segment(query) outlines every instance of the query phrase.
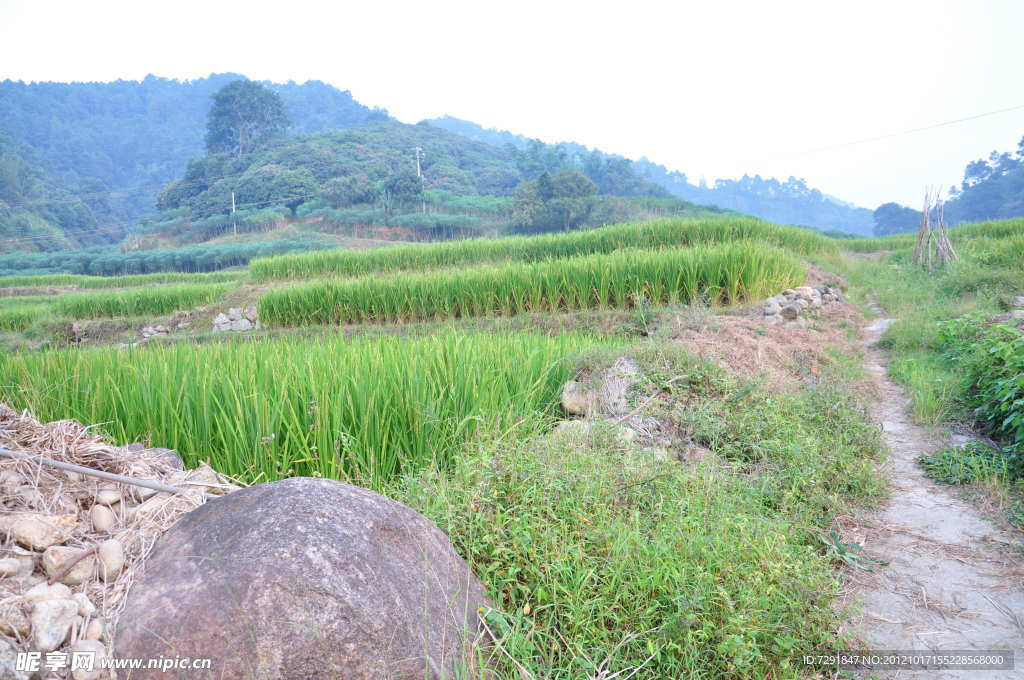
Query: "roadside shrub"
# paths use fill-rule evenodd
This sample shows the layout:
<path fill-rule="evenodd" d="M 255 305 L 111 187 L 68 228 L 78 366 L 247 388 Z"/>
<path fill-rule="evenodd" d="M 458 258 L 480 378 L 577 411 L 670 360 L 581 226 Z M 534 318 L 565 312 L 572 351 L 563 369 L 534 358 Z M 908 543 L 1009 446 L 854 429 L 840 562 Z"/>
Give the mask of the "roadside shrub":
<path fill-rule="evenodd" d="M 1019 451 L 995 448 L 978 442 L 973 442 L 962 446 L 948 449 L 919 457 L 918 461 L 928 476 L 938 483 L 953 485 L 967 484 L 977 481 L 993 479 L 1005 482 L 1010 482 L 1024 477 L 1024 458 Z"/>

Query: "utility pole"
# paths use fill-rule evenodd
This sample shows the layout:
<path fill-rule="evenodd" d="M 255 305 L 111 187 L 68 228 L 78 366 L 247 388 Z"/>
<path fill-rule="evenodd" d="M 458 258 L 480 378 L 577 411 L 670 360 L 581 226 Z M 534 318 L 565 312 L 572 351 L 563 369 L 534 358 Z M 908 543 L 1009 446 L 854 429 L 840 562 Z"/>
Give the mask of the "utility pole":
<path fill-rule="evenodd" d="M 236 213 L 236 209 L 235 194 L 233 190 L 231 193 L 231 201 L 232 205 L 231 210 L 232 214 L 233 230 L 234 235 L 237 236 L 237 225 L 235 213 Z"/>
<path fill-rule="evenodd" d="M 422 190 L 422 179 L 421 162 L 423 149 L 418 146 L 413 149 L 415 153 L 417 176 L 420 182 Z M 422 212 L 426 214 L 426 203 L 424 199 L 422 202 Z"/>
<path fill-rule="evenodd" d="M 423 149 L 417 146 L 413 150 L 415 153 L 417 176 L 422 182 L 421 160 Z"/>

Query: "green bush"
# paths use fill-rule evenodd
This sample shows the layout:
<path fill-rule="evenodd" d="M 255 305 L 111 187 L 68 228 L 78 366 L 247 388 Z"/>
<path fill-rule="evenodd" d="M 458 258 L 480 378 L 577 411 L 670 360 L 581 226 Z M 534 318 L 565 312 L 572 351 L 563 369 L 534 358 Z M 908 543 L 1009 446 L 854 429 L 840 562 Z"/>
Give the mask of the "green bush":
<path fill-rule="evenodd" d="M 997 449 L 980 443 L 971 443 L 966 445 L 919 457 L 918 461 L 928 476 L 938 483 L 956 485 L 994 479 L 1005 482 L 1011 482 L 1024 476 L 1024 457 L 1019 451 Z"/>
<path fill-rule="evenodd" d="M 1004 324 L 987 324 L 981 315 L 974 314 L 954 319 L 939 325 L 938 344 L 948 362 L 955 363 L 967 382 L 967 387 L 963 398 L 974 419 L 996 437 L 1006 440 L 1019 450 L 1024 450 L 1024 330 Z"/>

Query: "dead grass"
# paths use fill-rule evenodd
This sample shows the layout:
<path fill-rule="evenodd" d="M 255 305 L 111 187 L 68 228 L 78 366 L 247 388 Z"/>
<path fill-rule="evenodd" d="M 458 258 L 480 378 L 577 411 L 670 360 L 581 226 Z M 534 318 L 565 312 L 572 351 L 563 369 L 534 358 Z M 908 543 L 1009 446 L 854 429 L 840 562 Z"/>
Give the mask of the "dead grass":
<path fill-rule="evenodd" d="M 179 470 L 165 450 L 114 446 L 75 421 L 64 420 L 43 424 L 0 403 L 0 446 L 58 461 L 189 489 L 177 494 L 148 491 L 42 465 L 38 462 L 0 457 L 0 508 L 4 517 L 19 514 L 70 515 L 75 518 L 73 534 L 63 545 L 87 550 L 112 537 L 120 541 L 125 548 L 126 564 L 116 579 L 107 582 L 98 578 L 98 567 L 86 582 L 71 588 L 76 593 L 84 593 L 98 611 L 73 630 L 69 645 L 80 639 L 92 618 L 102 617 L 106 623 L 107 636 L 104 641 L 109 645 L 128 591 L 140 573 L 156 539 L 186 513 L 204 503 L 207 494 L 222 494 L 239 487 L 204 464 L 192 471 Z M 27 651 L 29 642 L 16 623 L 26 621 L 31 609 L 23 597 L 24 592 L 44 579 L 38 559 L 32 576 L 0 579 L 0 620 L 12 624 L 6 638 L 18 649 Z M 111 506 L 118 521 L 110 534 L 94 531 L 88 515 L 101 488 L 117 488 L 123 500 Z M 0 557 L 34 554 L 0 531 Z"/>
<path fill-rule="evenodd" d="M 827 305 L 807 329 L 766 324 L 759 309 L 751 310 L 744 316 L 709 315 L 694 326 L 693 318 L 677 317 L 667 320 L 667 331 L 674 340 L 687 346 L 700 356 L 748 377 L 764 376 L 770 386 L 777 388 L 791 388 L 835 362 L 825 349 L 838 348 L 860 352 L 860 339 L 864 318 L 853 304 L 842 302 Z"/>

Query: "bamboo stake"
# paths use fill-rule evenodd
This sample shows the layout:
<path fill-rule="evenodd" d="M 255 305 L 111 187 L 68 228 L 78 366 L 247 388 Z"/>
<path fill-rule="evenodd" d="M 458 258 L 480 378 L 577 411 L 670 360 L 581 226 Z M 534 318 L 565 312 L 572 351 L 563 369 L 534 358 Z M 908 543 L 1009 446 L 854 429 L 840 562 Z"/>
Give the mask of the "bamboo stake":
<path fill-rule="evenodd" d="M 107 480 L 173 494 L 186 493 L 193 490 L 184 489 L 138 478 L 130 477 L 51 459 L 45 457 L 12 450 L 0 446 L 0 456 L 20 460 L 24 460 L 60 469 Z M 217 497 L 201 491 L 196 491 L 208 499 Z"/>

